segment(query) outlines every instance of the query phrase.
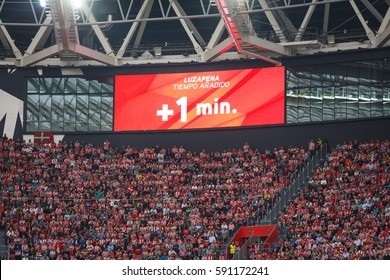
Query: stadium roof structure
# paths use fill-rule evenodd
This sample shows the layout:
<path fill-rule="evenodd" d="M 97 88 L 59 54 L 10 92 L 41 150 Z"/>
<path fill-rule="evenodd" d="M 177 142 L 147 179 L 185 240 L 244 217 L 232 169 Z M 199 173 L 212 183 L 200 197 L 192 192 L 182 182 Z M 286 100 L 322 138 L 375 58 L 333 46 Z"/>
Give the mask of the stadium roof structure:
<path fill-rule="evenodd" d="M 390 0 L 0 0 L 0 65 L 23 66 L 78 66 L 93 65 L 112 66 L 194 62 L 201 63 L 224 60 L 259 59 L 271 64 L 278 65 L 284 57 L 360 49 L 370 49 L 390 46 Z"/>

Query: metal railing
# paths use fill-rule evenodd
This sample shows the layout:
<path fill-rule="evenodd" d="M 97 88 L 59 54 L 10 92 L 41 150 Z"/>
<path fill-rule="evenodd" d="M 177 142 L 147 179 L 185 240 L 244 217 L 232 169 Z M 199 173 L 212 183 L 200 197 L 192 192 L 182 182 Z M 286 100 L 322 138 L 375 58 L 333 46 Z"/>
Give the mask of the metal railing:
<path fill-rule="evenodd" d="M 327 143 L 324 143 L 317 152 L 311 159 L 308 164 L 304 167 L 302 171 L 294 181 L 290 185 L 280 197 L 278 201 L 274 204 L 272 209 L 267 215 L 267 216 L 259 223 L 263 225 L 268 224 L 277 224 L 279 216 L 285 209 L 290 201 L 292 201 L 301 189 L 305 188 L 308 180 L 315 172 L 318 165 L 322 164 L 322 163 L 326 156 L 327 152 Z"/>
<path fill-rule="evenodd" d="M 294 181 L 283 191 L 277 194 L 272 198 L 262 207 L 260 207 L 255 211 L 253 216 L 240 225 L 236 225 L 236 227 L 233 233 L 229 233 L 224 241 L 224 243 L 219 251 L 220 253 L 223 252 L 228 255 L 229 249 L 229 244 L 231 244 L 234 238 L 241 226 L 249 226 L 268 225 L 273 223 L 277 225 L 277 219 L 281 213 L 278 213 L 277 217 L 271 221 L 269 221 L 270 214 L 272 213 L 282 200 L 286 198 L 286 194 L 290 194 L 288 193 L 291 192 L 291 187 L 295 184 L 300 181 L 302 174 L 306 174 L 308 169 L 314 166 L 313 162 L 317 158 L 321 159 L 325 158 L 327 148 L 325 143 L 317 152 L 315 156 L 307 162 L 309 162 L 304 167 L 298 166 L 296 167 L 299 172 L 298 175 L 294 174 L 290 175 L 290 179 Z M 237 252 L 232 259 L 237 259 L 237 257 L 245 254 Z M 291 195 L 287 196 L 291 198 Z M 244 250 L 241 247 L 240 250 Z"/>
<path fill-rule="evenodd" d="M 4 245 L 0 245 L 0 260 L 8 260 L 9 258 L 9 250 L 8 246 Z"/>
<path fill-rule="evenodd" d="M 253 241 L 254 236 L 253 235 L 246 240 L 246 241 L 237 251 L 232 257 L 231 259 L 234 260 L 245 260 L 249 259 L 248 249 L 248 245 L 249 241 Z"/>
<path fill-rule="evenodd" d="M 257 223 L 255 224 L 259 225 L 278 224 L 278 219 L 280 215 L 285 209 L 290 201 L 292 201 L 301 189 L 305 188 L 307 183 L 311 176 L 315 173 L 318 166 L 323 163 L 327 153 L 327 143 L 324 143 L 316 153 L 309 161 L 307 165 L 303 168 L 301 172 L 297 177 L 287 188 L 283 193 L 279 194 L 275 201 L 271 204 L 271 209 L 266 209 L 267 216 Z M 239 249 L 234 255 L 231 259 L 234 260 L 244 260 L 249 258 L 248 251 L 248 241 L 254 239 L 252 235 Z M 269 239 L 266 240 L 268 247 L 269 251 L 273 245 L 267 242 Z M 229 241 L 227 244 L 230 244 L 234 237 L 234 234 Z"/>
<path fill-rule="evenodd" d="M 259 237 L 251 236 L 234 255 L 231 260 L 250 260 L 252 256 L 250 255 L 253 253 L 255 254 L 267 252 L 271 252 L 273 249 L 273 243 L 264 242 L 259 240 Z M 249 248 L 248 247 L 250 241 L 253 247 L 251 252 Z M 257 248 L 258 250 L 254 249 Z"/>

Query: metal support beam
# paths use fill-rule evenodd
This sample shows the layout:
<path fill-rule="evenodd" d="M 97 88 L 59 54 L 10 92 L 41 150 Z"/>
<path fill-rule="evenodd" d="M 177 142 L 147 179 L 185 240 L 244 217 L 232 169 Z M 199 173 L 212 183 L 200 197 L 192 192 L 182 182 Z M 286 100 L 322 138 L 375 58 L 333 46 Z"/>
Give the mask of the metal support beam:
<path fill-rule="evenodd" d="M 323 5 L 329 3 L 337 3 L 351 1 L 349 0 L 332 0 L 316 2 L 315 4 L 311 3 L 307 3 L 306 0 L 301 0 L 299 1 L 304 3 L 296 4 L 289 4 L 282 6 L 283 5 L 279 6 L 271 7 L 267 9 L 254 9 L 250 11 L 244 12 L 241 13 L 251 14 L 255 14 L 260 12 L 264 12 L 268 10 L 270 11 L 281 10 L 295 9 L 297 8 L 306 7 L 314 5 Z M 274 0 L 275 3 L 278 0 Z M 269 0 L 270 2 L 273 0 Z"/>
<path fill-rule="evenodd" d="M 62 43 L 64 49 L 69 49 L 69 47 L 71 43 L 69 38 L 69 34 L 68 30 L 69 26 L 66 26 L 66 21 L 65 19 L 66 17 L 64 9 L 62 0 L 56 0 L 55 2 L 55 6 L 56 12 L 58 16 L 58 30 L 60 33 L 60 35 Z"/>
<path fill-rule="evenodd" d="M 49 36 L 53 29 L 53 25 L 44 25 L 46 26 L 41 26 L 36 34 L 33 39 L 29 46 L 25 52 L 24 56 L 27 56 L 33 54 L 37 49 L 41 49 L 47 40 Z M 51 24 L 52 22 L 52 18 L 50 14 L 48 14 L 44 22 L 44 24 Z"/>
<path fill-rule="evenodd" d="M 91 26 L 94 31 L 104 50 L 106 54 L 111 56 L 115 56 L 110 44 L 107 39 L 105 35 L 99 26 L 95 24 Z M 97 22 L 91 10 L 84 6 L 83 11 L 87 19 L 90 23 L 95 23 Z"/>
<path fill-rule="evenodd" d="M 365 30 L 367 36 L 371 42 L 373 42 L 375 38 L 375 36 L 373 32 L 369 27 L 367 24 L 366 20 L 364 18 L 359 9 L 354 1 L 355 0 L 349 0 L 349 1 L 357 16 L 362 25 Z"/>
<path fill-rule="evenodd" d="M 220 20 L 213 34 L 212 35 L 206 48 L 206 50 L 210 50 L 214 48 L 218 43 L 225 30 L 225 24 L 223 19 L 220 19 Z"/>
<path fill-rule="evenodd" d="M 238 52 L 241 53 L 242 45 L 243 41 L 241 37 L 240 31 L 232 17 L 234 13 L 236 17 L 236 12 L 233 13 L 230 9 L 227 0 L 215 0 L 216 5 L 217 4 L 219 12 L 221 15 L 225 23 L 225 26 L 236 47 Z"/>
<path fill-rule="evenodd" d="M 26 56 L 21 59 L 21 66 L 27 66 L 35 64 L 39 62 L 55 55 L 59 53 L 59 45 L 56 44 L 48 48 L 42 50 L 30 55 Z"/>
<path fill-rule="evenodd" d="M 122 59 L 125 52 L 140 22 L 141 21 L 135 21 L 131 26 L 129 31 L 124 40 L 117 54 L 116 58 L 118 59 Z M 136 17 L 136 20 L 138 20 L 142 17 L 143 17 L 145 10 L 151 0 L 147 0 L 145 1 L 144 1 Z"/>
<path fill-rule="evenodd" d="M 232 48 L 233 46 L 234 48 L 234 43 L 231 37 L 228 37 L 228 38 L 221 42 L 221 43 L 214 47 L 210 50 L 204 53 L 204 59 L 202 59 L 206 62 L 208 62 L 212 60 L 218 56 L 226 52 Z"/>
<path fill-rule="evenodd" d="M 284 35 L 282 30 L 273 14 L 270 10 L 266 10 L 265 13 L 266 16 L 272 27 L 280 42 L 287 42 L 285 35 Z M 265 1 L 267 0 L 258 0 L 260 5 L 263 9 L 268 9 L 269 7 L 267 2 Z"/>
<path fill-rule="evenodd" d="M 369 43 L 351 42 L 347 42 L 349 43 L 342 43 L 336 44 L 331 47 L 317 48 L 305 48 L 298 51 L 299 54 L 304 54 L 306 55 L 313 54 L 321 52 L 321 53 L 334 52 L 340 51 L 355 50 L 359 48 L 363 48 L 363 49 L 371 47 L 371 44 Z"/>
<path fill-rule="evenodd" d="M 206 43 L 199 31 L 198 31 L 196 27 L 191 20 L 192 19 L 185 18 L 184 20 L 186 24 L 192 32 L 194 36 L 199 43 L 203 45 L 206 45 Z M 168 0 L 171 2 L 172 6 L 175 10 L 176 14 L 179 16 L 186 17 L 187 15 L 183 8 L 182 7 L 177 0 Z M 177 10 L 179 13 L 176 12 L 176 10 L 177 8 Z"/>
<path fill-rule="evenodd" d="M 105 21 L 105 20 L 97 22 L 99 24 L 121 24 L 139 22 L 147 21 L 150 22 L 154 22 L 173 21 L 181 19 L 197 19 L 218 18 L 222 17 L 220 13 L 211 14 L 207 12 L 206 14 L 194 15 L 190 15 L 183 17 L 176 17 L 172 16 L 166 17 L 157 17 L 137 19 L 129 19 L 126 17 L 124 19 L 109 21 Z M 268 11 L 272 11 L 281 10 L 279 11 L 290 9 L 294 9 L 302 7 L 307 7 L 313 5 L 312 3 L 305 3 L 301 4 L 297 4 L 293 5 L 292 4 L 285 6 L 279 6 L 266 9 L 256 9 L 240 12 L 237 14 L 253 14 L 262 13 Z M 11 26 L 41 26 L 44 24 L 28 23 L 24 23 L 9 22 L 5 23 L 1 23 L 2 25 Z M 328 2 L 324 1 L 318 2 L 314 5 L 322 5 L 328 3 L 335 3 L 346 2 L 350 0 L 329 0 Z M 75 25 L 79 27 L 84 26 L 89 26 L 93 24 L 84 22 L 82 23 L 78 23 Z M 91 1 L 97 1 L 93 0 Z"/>
<path fill-rule="evenodd" d="M 203 49 L 202 48 L 196 39 L 194 35 L 194 32 L 187 23 L 186 19 L 180 19 L 180 21 L 188 36 L 192 43 L 197 54 L 200 55 L 203 53 Z M 171 0 L 172 6 L 172 7 L 177 15 L 180 17 L 186 16 L 185 13 L 183 14 L 180 13 L 183 12 L 185 12 L 180 8 L 182 7 L 178 4 L 177 0 Z"/>
<path fill-rule="evenodd" d="M 0 13 L 1 13 L 3 8 L 6 1 L 4 0 L 1 1 L 0 9 Z"/>
<path fill-rule="evenodd" d="M 219 61 L 233 60 L 246 59 L 247 57 L 247 55 L 238 53 L 239 52 L 233 51 L 229 52 L 229 51 L 224 53 L 212 60 L 216 62 Z"/>
<path fill-rule="evenodd" d="M 323 29 L 323 34 L 327 34 L 328 33 L 329 23 L 330 7 L 330 3 L 326 3 L 324 8 L 324 12 Z"/>
<path fill-rule="evenodd" d="M 389 42 L 390 38 L 390 24 L 385 30 L 376 37 L 375 42 L 376 47 L 383 47 Z"/>
<path fill-rule="evenodd" d="M 4 49 L 10 50 L 11 48 L 11 47 L 8 42 L 8 41 L 5 36 L 3 32 L 2 33 L 0 29 L 0 40 L 3 45 Z"/>
<path fill-rule="evenodd" d="M 5 49 L 10 50 L 11 48 L 11 46 L 10 46 L 6 37 L 2 31 L 1 29 L 0 32 L 0 40 L 2 43 Z M 2 1 L 1 5 L 0 6 L 0 14 L 2 10 L 5 3 L 5 1 Z M 1 19 L 0 21 L 1 23 Z"/>
<path fill-rule="evenodd" d="M 300 41 L 304 33 L 309 22 L 316 7 L 315 3 L 319 1 L 317 0 L 312 0 L 312 4 L 314 5 L 309 6 L 309 7 L 303 20 L 301 24 L 300 28 L 299 28 L 294 41 Z"/>
<path fill-rule="evenodd" d="M 322 43 L 317 40 L 308 40 L 310 41 L 288 42 L 284 43 L 280 43 L 280 45 L 285 47 L 292 48 L 307 47 L 324 46 Z"/>
<path fill-rule="evenodd" d="M 381 24 L 379 29 L 378 30 L 378 34 L 382 33 L 390 24 L 390 7 L 389 7 L 385 16 Z"/>
<path fill-rule="evenodd" d="M 138 48 L 141 42 L 142 38 L 143 35 L 146 27 L 147 22 L 145 21 L 143 22 L 142 22 L 138 30 L 136 38 L 134 44 L 134 48 Z M 155 0 L 151 0 L 148 4 L 146 8 L 144 13 L 143 18 L 148 18 L 150 14 L 154 1 Z"/>
<path fill-rule="evenodd" d="M 280 63 L 281 62 L 272 59 L 268 57 L 261 55 L 257 53 L 252 53 L 254 52 L 247 51 L 243 49 L 242 52 L 242 53 L 247 55 L 251 57 L 254 57 L 267 62 L 272 64 L 279 65 Z"/>
<path fill-rule="evenodd" d="M 12 39 L 5 26 L 4 26 L 0 24 L 0 33 L 5 39 L 8 44 L 12 50 L 17 60 L 21 59 L 22 57 L 22 55 L 20 51 L 15 44 L 13 39 Z M 2 23 L 1 19 L 0 18 L 0 23 Z"/>
<path fill-rule="evenodd" d="M 159 59 L 146 60 L 141 58 L 135 58 L 129 57 L 123 58 L 122 65 L 133 65 L 152 64 L 173 63 L 184 63 L 199 62 L 199 58 L 198 55 L 191 55 L 187 56 L 179 55 L 168 55 L 164 56 L 164 55 L 160 57 L 159 58 Z"/>
<path fill-rule="evenodd" d="M 74 52 L 84 57 L 90 58 L 97 61 L 101 62 L 105 64 L 113 66 L 117 65 L 117 61 L 115 57 L 104 54 L 86 47 L 79 44 L 74 44 L 72 47 L 73 52 Z"/>
<path fill-rule="evenodd" d="M 382 22 L 383 21 L 383 17 L 371 3 L 367 0 L 361 0 L 361 1 L 366 7 L 374 16 L 379 22 Z"/>
<path fill-rule="evenodd" d="M 246 40 L 247 43 L 252 45 L 256 48 L 264 50 L 268 50 L 275 53 L 282 55 L 290 55 L 287 49 L 279 44 L 274 43 L 254 36 L 248 36 L 248 40 Z"/>

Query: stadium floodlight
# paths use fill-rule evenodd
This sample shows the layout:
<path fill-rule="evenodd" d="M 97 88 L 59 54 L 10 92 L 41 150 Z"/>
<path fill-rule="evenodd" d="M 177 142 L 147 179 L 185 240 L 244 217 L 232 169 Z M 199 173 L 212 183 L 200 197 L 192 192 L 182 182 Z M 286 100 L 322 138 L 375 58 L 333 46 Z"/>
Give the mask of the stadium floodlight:
<path fill-rule="evenodd" d="M 77 9 L 81 8 L 82 4 L 82 1 L 80 0 L 71 0 L 71 3 L 74 9 Z"/>
<path fill-rule="evenodd" d="M 46 7 L 46 0 L 40 0 L 40 4 L 42 7 Z"/>

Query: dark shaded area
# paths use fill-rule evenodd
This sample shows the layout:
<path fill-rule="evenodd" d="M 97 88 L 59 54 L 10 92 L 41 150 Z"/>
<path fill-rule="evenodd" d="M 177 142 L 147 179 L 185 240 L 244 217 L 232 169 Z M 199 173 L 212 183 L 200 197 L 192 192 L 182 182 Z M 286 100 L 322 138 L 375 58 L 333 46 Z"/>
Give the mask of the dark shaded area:
<path fill-rule="evenodd" d="M 22 119 L 21 121 L 19 117 L 18 116 L 16 123 L 15 131 L 14 135 L 14 139 L 19 139 L 19 140 L 23 139 L 23 130 Z"/>
<path fill-rule="evenodd" d="M 64 140 L 69 141 L 85 141 L 98 145 L 102 145 L 105 139 L 109 139 L 112 146 L 120 147 L 124 145 L 129 145 L 138 147 L 153 146 L 159 145 L 160 146 L 170 147 L 174 145 L 178 146 L 182 145 L 191 150 L 198 151 L 205 149 L 208 151 L 221 151 L 225 149 L 241 147 L 247 142 L 253 147 L 263 150 L 267 147 L 294 146 L 299 146 L 303 145 L 306 149 L 310 139 L 316 139 L 320 137 L 328 142 L 330 146 L 334 146 L 339 143 L 348 140 L 369 141 L 373 139 L 390 139 L 390 118 L 383 119 L 338 122 L 315 124 L 304 124 L 241 129 L 203 130 L 172 132 L 156 132 L 122 133 L 80 134 L 69 134 L 65 136 Z"/>
<path fill-rule="evenodd" d="M 18 68 L 0 68 L 0 88 L 10 94 L 24 101 L 26 97 L 27 83 L 26 78 L 25 80 L 26 73 L 34 73 L 36 76 L 36 70 L 32 69 L 27 70 Z"/>

